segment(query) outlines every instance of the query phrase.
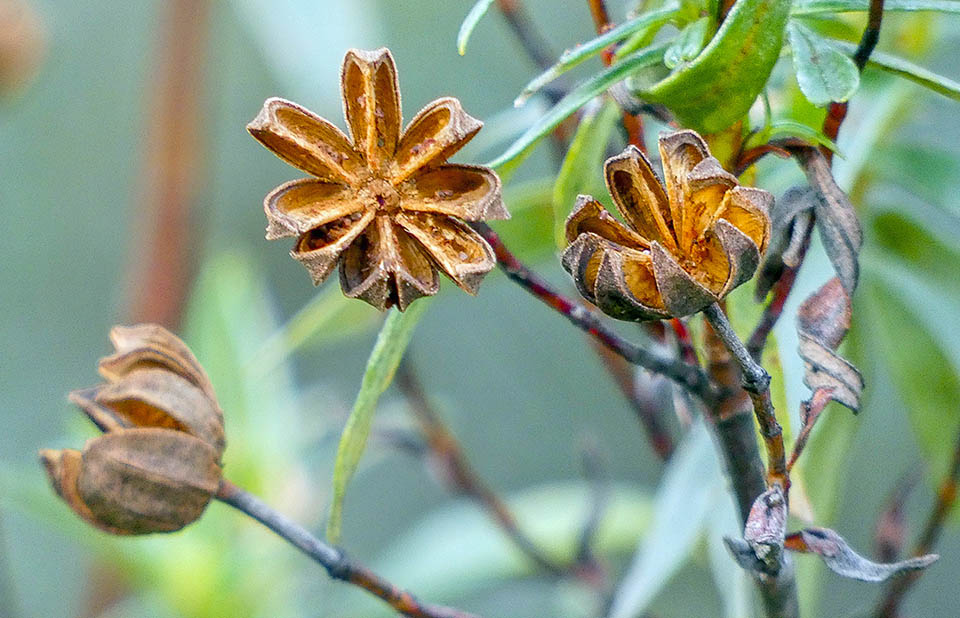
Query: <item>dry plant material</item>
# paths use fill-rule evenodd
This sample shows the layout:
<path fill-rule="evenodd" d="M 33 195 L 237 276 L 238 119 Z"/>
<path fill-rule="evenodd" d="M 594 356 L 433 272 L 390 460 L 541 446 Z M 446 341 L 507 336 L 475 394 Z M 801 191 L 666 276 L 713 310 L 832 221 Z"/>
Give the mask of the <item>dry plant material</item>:
<path fill-rule="evenodd" d="M 419 297 L 435 294 L 439 288 L 438 268 L 468 293 L 475 294 L 483 277 L 496 265 L 493 249 L 463 221 L 510 218 L 502 202 L 500 178 L 489 168 L 447 163 L 447 159 L 466 144 L 481 128 L 482 123 L 464 112 L 457 98 L 439 98 L 423 108 L 403 131 L 397 74 L 393 57 L 385 47 L 375 51 L 348 50 L 341 69 L 342 100 L 351 139 L 326 120 L 293 103 L 275 97 L 267 100 L 258 116 L 247 127 L 252 136 L 286 162 L 313 176 L 282 184 L 265 197 L 264 207 L 268 222 L 266 238 L 298 237 L 291 255 L 306 266 L 315 284 L 323 282 L 338 264 L 344 295 L 362 299 L 381 310 L 396 305 L 401 311 Z"/>
<path fill-rule="evenodd" d="M 55 490 L 80 517 L 106 532 L 123 535 L 175 531 L 198 519 L 217 490 L 222 476 L 221 459 L 225 447 L 223 415 L 206 374 L 184 342 L 160 326 L 148 324 L 131 327 L 115 327 L 110 334 L 116 353 L 100 361 L 99 368 L 107 383 L 70 393 L 70 398 L 106 434 L 89 440 L 83 450 L 42 450 L 40 456 Z"/>
<path fill-rule="evenodd" d="M 928 554 L 893 563 L 877 563 L 869 560 L 855 552 L 842 537 L 832 530 L 824 528 L 807 528 L 786 536 L 786 548 L 797 552 L 817 554 L 832 571 L 844 577 L 867 582 L 881 582 L 897 574 L 925 569 L 939 559 L 938 554 Z"/>
<path fill-rule="evenodd" d="M 581 196 L 565 227 L 569 246 L 563 254 L 563 266 L 571 274 L 581 294 L 606 313 L 618 319 L 638 321 L 690 315 L 725 297 L 729 292 L 752 277 L 767 246 L 770 235 L 769 211 L 773 201 L 771 194 L 761 189 L 744 187 L 711 156 L 704 140 L 693 131 L 685 130 L 660 136 L 659 147 L 666 183 L 660 181 L 647 158 L 636 147 L 630 146 L 623 153 L 607 160 L 604 167 L 606 186 L 627 226 L 620 223 L 590 196 Z"/>

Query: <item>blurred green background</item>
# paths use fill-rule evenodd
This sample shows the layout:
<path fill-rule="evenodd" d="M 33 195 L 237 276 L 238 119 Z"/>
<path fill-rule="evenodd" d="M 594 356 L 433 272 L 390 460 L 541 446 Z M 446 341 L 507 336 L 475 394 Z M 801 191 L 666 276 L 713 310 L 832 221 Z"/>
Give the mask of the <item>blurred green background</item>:
<path fill-rule="evenodd" d="M 108 327 L 128 318 L 145 228 L 143 189 L 160 32 L 169 3 L 30 0 L 41 24 L 46 52 L 33 82 L 0 100 L 0 351 L 0 614 L 3 618 L 90 617 L 301 617 L 386 615 L 381 605 L 347 586 L 330 583 L 322 570 L 256 524 L 218 503 L 185 532 L 157 538 L 114 539 L 85 527 L 53 496 L 36 460 L 37 448 L 79 447 L 94 432 L 65 400 L 67 391 L 97 382 L 95 360 L 109 352 Z M 488 126 L 457 159 L 479 163 L 494 158 L 547 107 L 542 99 L 514 111 L 512 100 L 536 71 L 495 9 L 480 23 L 463 58 L 455 50 L 455 35 L 472 2 L 412 0 L 228 0 L 210 3 L 199 99 L 197 187 L 191 217 L 190 261 L 196 266 L 180 332 L 208 369 L 227 415 L 226 475 L 322 533 L 337 438 L 356 392 L 380 317 L 363 303 L 341 301 L 334 281 L 316 290 L 282 243 L 263 240 L 262 195 L 297 174 L 247 136 L 244 127 L 268 96 L 291 98 L 342 126 L 337 78 L 344 49 L 389 46 L 397 60 L 406 119 L 437 96 L 453 95 Z M 474 299 L 447 282 L 416 332 L 409 354 L 418 373 L 479 472 L 516 506 L 520 524 L 554 553 L 568 552 L 591 503 L 578 463 L 584 442 L 598 444 L 613 487 L 599 546 L 614 582 L 624 575 L 638 546 L 663 577 L 634 578 L 652 597 L 653 616 L 751 615 L 748 586 L 717 540 L 737 530 L 709 439 L 691 439 L 659 487 L 664 472 L 623 398 L 579 331 L 494 271 Z M 840 135 L 837 178 L 858 206 L 866 232 L 862 284 L 854 300 L 854 329 L 846 349 L 867 377 L 867 401 L 858 417 L 831 405 L 811 443 L 801 478 L 818 524 L 831 526 L 869 555 L 876 518 L 897 481 L 914 472 L 923 478 L 906 505 L 911 540 L 922 525 L 960 426 L 960 278 L 960 105 L 911 84 L 867 74 Z M 450 495 L 429 465 L 375 436 L 347 497 L 343 544 L 352 555 L 425 598 L 492 616 L 591 616 L 597 597 L 580 583 L 538 576 L 473 505 Z M 506 185 L 514 220 L 496 225 L 515 251 L 565 290 L 572 289 L 553 252 L 549 184 L 556 165 L 544 145 Z M 886 17 L 880 44 L 957 80 L 960 18 L 899 14 Z M 937 549 L 944 556 L 921 580 L 905 606 L 908 616 L 955 617 L 960 596 L 960 535 L 956 512 Z M 846 616 L 873 606 L 879 587 L 840 579 L 801 555 L 801 593 L 807 616 Z M 797 304 L 832 274 L 817 240 L 776 336 L 786 377 L 781 384 L 792 417 L 808 393 L 801 383 L 792 315 Z M 594 35 L 586 2 L 529 0 L 524 4 L 557 53 Z M 775 71 L 771 100 L 790 117 L 817 125 L 816 112 L 800 104 L 786 58 Z M 688 527 L 664 524 L 664 498 L 694 492 L 706 506 Z M 801 176 L 789 160 L 763 163 L 758 184 L 780 193 Z M 403 400 L 392 390 L 381 400 L 376 431 L 410 428 Z M 856 39 L 863 20 L 850 16 L 832 26 Z M 622 20 L 628 3 L 610 2 L 611 15 Z M 717 588 L 745 592 L 724 605 Z M 294 315 L 297 331 L 280 330 Z"/>

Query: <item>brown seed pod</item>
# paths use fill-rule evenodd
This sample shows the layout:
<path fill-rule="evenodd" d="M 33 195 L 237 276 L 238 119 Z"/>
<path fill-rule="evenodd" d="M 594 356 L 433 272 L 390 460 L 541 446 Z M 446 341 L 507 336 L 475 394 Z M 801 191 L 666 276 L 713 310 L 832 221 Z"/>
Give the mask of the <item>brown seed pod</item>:
<path fill-rule="evenodd" d="M 435 294 L 439 288 L 438 268 L 466 292 L 475 294 L 482 279 L 495 265 L 494 253 L 483 238 L 463 222 L 510 218 L 502 202 L 500 178 L 489 168 L 445 162 L 480 130 L 482 123 L 464 112 L 457 98 L 441 98 L 427 104 L 403 131 L 395 62 L 387 48 L 372 51 L 348 50 L 341 69 L 341 85 L 344 110 L 351 138 L 328 121 L 293 103 L 279 98 L 270 98 L 247 128 L 251 135 L 284 161 L 313 176 L 283 184 L 265 196 L 266 238 L 298 237 L 291 256 L 305 265 L 316 285 L 324 281 L 339 265 L 341 286 L 345 295 L 362 299 L 381 310 L 396 305 L 402 311 L 417 298 Z"/>
<path fill-rule="evenodd" d="M 604 169 L 607 188 L 626 224 L 622 224 L 590 196 L 580 196 L 565 226 L 569 245 L 562 257 L 564 268 L 571 274 L 581 294 L 614 318 L 633 321 L 686 316 L 701 310 L 751 278 L 767 246 L 770 233 L 769 209 L 774 199 L 767 191 L 742 186 L 710 154 L 705 142 L 693 131 L 686 130 L 660 136 L 659 147 L 664 169 L 665 184 L 658 178 L 646 157 L 633 145 L 605 162 Z"/>
<path fill-rule="evenodd" d="M 101 360 L 99 368 L 109 383 L 72 392 L 69 396 L 106 435 L 89 440 L 82 452 L 70 449 L 58 451 L 42 450 L 40 456 L 55 490 L 79 516 L 102 530 L 115 534 L 138 534 L 175 531 L 197 519 L 217 490 L 222 474 L 220 462 L 225 445 L 222 413 L 205 372 L 185 344 L 160 326 L 117 327 L 110 333 L 117 353 Z"/>

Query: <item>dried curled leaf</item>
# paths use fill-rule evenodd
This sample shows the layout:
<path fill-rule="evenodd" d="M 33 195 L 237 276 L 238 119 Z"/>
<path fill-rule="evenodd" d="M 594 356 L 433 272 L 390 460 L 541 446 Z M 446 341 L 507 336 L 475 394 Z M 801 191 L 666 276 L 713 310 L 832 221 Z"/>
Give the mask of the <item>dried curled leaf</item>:
<path fill-rule="evenodd" d="M 348 50 L 341 69 L 341 91 L 350 138 L 329 122 L 292 102 L 271 97 L 247 128 L 251 135 L 285 162 L 313 176 L 281 185 L 266 196 L 267 238 L 297 237 L 292 256 L 306 267 L 316 285 L 322 283 L 339 265 L 341 286 L 346 296 L 361 299 L 382 310 L 395 305 L 402 311 L 417 298 L 435 294 L 439 288 L 438 269 L 468 293 L 475 294 L 483 277 L 496 265 L 490 245 L 462 221 L 510 218 L 501 198 L 500 178 L 487 167 L 448 164 L 446 160 L 464 146 L 480 129 L 483 123 L 465 113 L 457 99 L 446 97 L 431 102 L 403 129 L 396 67 L 390 51 L 385 48 L 374 51 Z"/>
<path fill-rule="evenodd" d="M 771 238 L 765 259 L 761 265 L 757 276 L 755 295 L 757 302 L 761 302 L 780 278 L 785 268 L 796 268 L 800 263 L 799 254 L 814 222 L 813 212 L 817 198 L 815 193 L 810 187 L 792 187 L 776 202 L 771 211 Z"/>
<path fill-rule="evenodd" d="M 562 260 L 582 295 L 613 317 L 626 320 L 643 320 L 690 315 L 717 301 L 752 277 L 768 244 L 770 233 L 769 211 L 774 198 L 766 191 L 741 186 L 711 155 L 704 140 L 693 131 L 680 131 L 660 136 L 659 145 L 664 171 L 664 183 L 658 178 L 647 158 L 633 145 L 605 162 L 604 169 L 608 191 L 627 225 L 621 224 L 590 196 L 580 196 L 565 226 L 568 245 Z"/>
<path fill-rule="evenodd" d="M 818 554 L 832 571 L 844 577 L 869 582 L 881 582 L 899 573 L 924 569 L 938 560 L 939 556 L 935 554 L 929 554 L 893 563 L 875 563 L 856 553 L 839 534 L 830 529 L 813 527 L 788 535 L 785 546 L 792 551 Z"/>
<path fill-rule="evenodd" d="M 225 446 L 223 417 L 206 374 L 184 342 L 158 325 L 145 324 L 132 327 L 117 327 L 110 333 L 117 352 L 101 360 L 100 369 L 108 383 L 72 392 L 69 396 L 106 435 L 89 440 L 83 450 L 41 451 L 40 456 L 54 489 L 81 518 L 111 534 L 140 534 L 178 530 L 199 517 L 218 488 L 222 474 L 220 463 Z"/>
<path fill-rule="evenodd" d="M 739 564 L 748 570 L 775 576 L 781 568 L 787 518 L 787 504 L 780 485 L 774 485 L 755 499 L 745 525 L 743 539 L 724 538 L 725 542 Z"/>
<path fill-rule="evenodd" d="M 834 277 L 802 303 L 798 311 L 797 326 L 799 341 L 799 353 L 805 364 L 804 383 L 814 391 L 821 390 L 830 393 L 830 397 L 855 412 L 859 410 L 860 397 L 864 386 L 863 379 L 856 367 L 835 352 L 850 326 L 851 314 L 850 298 L 839 278 Z"/>
<path fill-rule="evenodd" d="M 859 276 L 859 265 L 858 256 L 863 242 L 862 229 L 854 208 L 847 195 L 840 189 L 832 175 L 829 162 L 816 148 L 803 148 L 798 154 L 809 183 L 816 193 L 817 199 L 814 204 L 814 211 L 818 229 L 826 251 L 842 284 L 848 295 L 852 295 L 857 285 Z"/>

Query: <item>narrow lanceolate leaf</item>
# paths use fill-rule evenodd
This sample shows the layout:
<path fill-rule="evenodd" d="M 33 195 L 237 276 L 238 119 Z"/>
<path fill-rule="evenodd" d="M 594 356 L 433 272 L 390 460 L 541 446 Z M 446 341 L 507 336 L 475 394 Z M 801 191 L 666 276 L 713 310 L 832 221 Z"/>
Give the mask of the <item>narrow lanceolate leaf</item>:
<path fill-rule="evenodd" d="M 666 45 L 660 45 L 636 52 L 579 85 L 566 95 L 535 124 L 531 127 L 500 156 L 485 165 L 497 169 L 502 174 L 515 167 L 532 146 L 589 101 L 638 70 L 661 62 Z"/>
<path fill-rule="evenodd" d="M 874 52 L 868 61 L 868 66 L 873 67 L 897 75 L 931 90 L 955 100 L 960 101 L 960 83 L 935 73 L 897 56 L 880 52 Z M 836 45 L 852 54 L 857 47 L 850 43 L 842 41 L 833 41 Z"/>
<path fill-rule="evenodd" d="M 792 51 L 793 61 L 798 83 L 805 97 L 814 105 L 825 106 L 832 102 L 845 102 L 859 87 L 859 71 L 851 59 L 826 39 L 798 21 L 791 21 L 787 27 L 788 40 Z"/>
<path fill-rule="evenodd" d="M 465 55 L 467 44 L 472 33 L 477 24 L 493 4 L 494 0 L 478 0 L 471 9 L 462 23 L 457 38 L 457 50 L 460 55 Z"/>
<path fill-rule="evenodd" d="M 711 41 L 691 63 L 676 70 L 663 80 L 649 87 L 637 86 L 638 95 L 649 101 L 666 105 L 684 125 L 704 133 L 713 133 L 726 128 L 745 115 L 763 88 L 780 54 L 791 0 L 738 0 Z"/>
<path fill-rule="evenodd" d="M 838 278 L 834 277 L 801 304 L 797 316 L 797 328 L 799 339 L 799 353 L 805 364 L 804 383 L 813 390 L 825 389 L 830 391 L 830 397 L 855 412 L 859 410 L 860 398 L 864 385 L 862 376 L 854 365 L 835 352 L 850 327 L 852 311 L 850 297 Z"/>
<path fill-rule="evenodd" d="M 852 549 L 842 537 L 832 530 L 824 528 L 808 528 L 792 534 L 787 538 L 786 547 L 794 551 L 819 555 L 830 569 L 841 576 L 867 582 L 882 582 L 896 574 L 924 569 L 938 560 L 939 556 L 935 554 L 929 554 L 893 563 L 875 563 L 860 555 Z"/>
<path fill-rule="evenodd" d="M 664 8 L 644 13 L 619 25 L 604 34 L 563 53 L 557 63 L 529 82 L 514 102 L 516 106 L 522 105 L 530 96 L 561 75 L 585 61 L 598 55 L 608 46 L 633 35 L 642 33 L 651 34 L 673 19 L 679 10 L 679 4 L 670 1 Z"/>
<path fill-rule="evenodd" d="M 686 562 L 698 539 L 713 505 L 713 488 L 721 482 L 721 475 L 709 433 L 701 422 L 687 434 L 684 442 L 671 459 L 655 496 L 653 522 L 627 573 L 621 581 L 607 618 L 633 618 L 640 615 L 677 570 Z"/>
<path fill-rule="evenodd" d="M 606 149 L 610 136 L 619 117 L 619 108 L 613 101 L 607 100 L 584 116 L 564 159 L 553 189 L 554 230 L 557 246 L 565 246 L 565 223 L 567 216 L 573 208 L 578 194 L 593 194 L 597 189 L 602 190 L 603 185 L 596 171 L 602 168 L 606 153 Z"/>
<path fill-rule="evenodd" d="M 334 468 L 333 487 L 333 496 L 327 528 L 327 538 L 335 543 L 340 537 L 343 504 L 347 486 L 358 465 L 369 435 L 376 406 L 380 396 L 390 384 L 415 327 L 425 310 L 428 302 L 413 303 L 405 312 L 392 311 L 384 323 L 368 361 L 359 392 L 340 440 Z"/>
<path fill-rule="evenodd" d="M 813 15 L 823 13 L 852 12 L 865 12 L 869 10 L 870 0 L 806 0 L 795 4 L 792 10 L 793 16 Z M 885 0 L 883 8 L 884 12 L 906 12 L 929 11 L 952 13 L 960 13 L 960 3 L 955 0 Z"/>

